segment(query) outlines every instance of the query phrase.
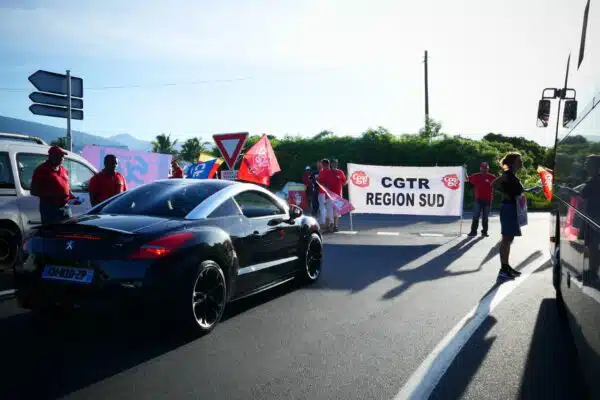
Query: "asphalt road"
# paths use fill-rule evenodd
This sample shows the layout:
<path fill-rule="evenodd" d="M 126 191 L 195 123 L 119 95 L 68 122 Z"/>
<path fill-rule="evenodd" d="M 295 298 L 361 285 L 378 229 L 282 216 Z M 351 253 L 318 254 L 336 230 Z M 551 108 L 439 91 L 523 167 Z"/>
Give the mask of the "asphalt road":
<path fill-rule="evenodd" d="M 20 311 L 13 301 L 0 302 L 0 354 L 2 365 L 0 392 L 1 399 L 43 399 L 47 398 L 106 399 L 392 399 L 408 388 L 431 355 L 474 307 L 483 317 L 464 345 L 432 388 L 431 398 L 442 399 L 579 398 L 581 385 L 570 335 L 560 318 L 551 283 L 551 270 L 545 267 L 531 270 L 547 257 L 548 215 L 532 214 L 523 237 L 515 240 L 512 265 L 527 272 L 518 283 L 497 284 L 499 222 L 493 216 L 489 239 L 460 237 L 457 221 L 410 217 L 355 216 L 353 223 L 356 233 L 341 233 L 327 236 L 325 266 L 320 282 L 308 288 L 290 284 L 229 306 L 224 319 L 211 335 L 191 341 L 171 335 L 175 327 L 159 326 L 134 315 L 81 315 L 52 327 L 39 325 L 28 312 Z M 457 339 L 453 340 L 435 360 L 434 367 L 442 366 L 444 355 Z M 498 290 L 506 291 L 502 300 Z"/>

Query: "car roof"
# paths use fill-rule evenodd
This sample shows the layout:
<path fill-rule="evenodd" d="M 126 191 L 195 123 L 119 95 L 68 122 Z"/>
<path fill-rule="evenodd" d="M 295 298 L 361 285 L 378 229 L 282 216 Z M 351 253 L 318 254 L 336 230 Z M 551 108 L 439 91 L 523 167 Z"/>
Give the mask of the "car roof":
<path fill-rule="evenodd" d="M 17 140 L 0 139 L 0 152 L 19 153 L 30 153 L 44 155 L 48 155 L 48 151 L 51 146 L 49 145 L 36 144 L 36 143 Z M 76 153 L 67 151 L 67 158 L 82 162 L 89 167 L 93 167 L 94 172 L 98 171 L 86 158 Z"/>
<path fill-rule="evenodd" d="M 181 185 L 179 186 L 188 185 L 204 185 L 212 187 L 218 189 L 220 189 L 235 185 L 240 185 L 243 183 L 239 182 L 226 180 L 214 179 L 162 179 L 148 183 L 151 184 L 156 183 L 160 183 L 172 185 Z"/>

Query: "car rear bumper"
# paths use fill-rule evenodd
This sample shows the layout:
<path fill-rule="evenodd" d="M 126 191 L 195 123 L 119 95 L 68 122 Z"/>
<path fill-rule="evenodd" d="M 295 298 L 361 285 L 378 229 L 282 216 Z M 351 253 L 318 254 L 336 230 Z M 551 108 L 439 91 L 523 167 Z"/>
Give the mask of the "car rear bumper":
<path fill-rule="evenodd" d="M 17 272 L 15 276 L 16 297 L 21 307 L 30 309 L 40 305 L 47 305 L 55 303 L 92 307 L 107 308 L 126 306 L 134 306 L 144 303 L 160 305 L 166 305 L 173 297 L 174 289 L 166 284 L 149 280 L 113 280 L 104 282 L 100 284 L 88 284 L 41 280 L 39 273 L 25 272 Z"/>

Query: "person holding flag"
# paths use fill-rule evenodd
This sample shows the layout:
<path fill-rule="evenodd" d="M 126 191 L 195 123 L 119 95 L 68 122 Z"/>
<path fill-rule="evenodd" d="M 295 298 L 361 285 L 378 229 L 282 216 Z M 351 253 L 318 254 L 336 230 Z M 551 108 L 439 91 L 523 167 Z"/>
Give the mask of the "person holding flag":
<path fill-rule="evenodd" d="M 337 195 L 343 199 L 343 186 L 347 184 L 347 178 L 345 174 L 342 170 L 338 169 L 339 164 L 337 159 L 333 159 L 331 163 L 331 168 L 336 178 L 333 182 L 333 186 L 332 191 Z M 334 207 L 332 208 L 333 214 L 333 231 L 338 233 L 339 229 L 339 222 L 340 214 L 338 210 Z"/>
<path fill-rule="evenodd" d="M 270 142 L 267 136 L 264 133 L 260 140 L 248 150 L 242 159 L 237 178 L 239 180 L 258 184 L 267 187 L 270 185 L 270 177 L 281 170 Z"/>

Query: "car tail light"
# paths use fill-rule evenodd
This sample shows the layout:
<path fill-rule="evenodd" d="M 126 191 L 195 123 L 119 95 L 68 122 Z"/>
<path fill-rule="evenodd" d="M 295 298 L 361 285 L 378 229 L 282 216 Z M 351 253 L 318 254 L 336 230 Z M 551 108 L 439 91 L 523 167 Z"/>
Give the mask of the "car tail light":
<path fill-rule="evenodd" d="M 189 232 L 184 232 L 165 236 L 151 241 L 144 245 L 143 245 L 132 254 L 129 257 L 130 260 L 157 259 L 165 256 L 171 253 L 193 237 L 193 234 Z"/>

